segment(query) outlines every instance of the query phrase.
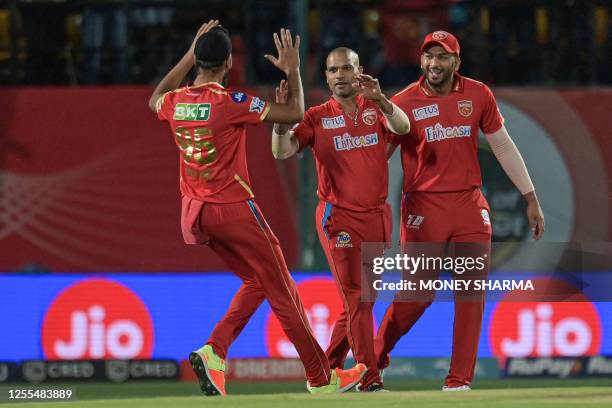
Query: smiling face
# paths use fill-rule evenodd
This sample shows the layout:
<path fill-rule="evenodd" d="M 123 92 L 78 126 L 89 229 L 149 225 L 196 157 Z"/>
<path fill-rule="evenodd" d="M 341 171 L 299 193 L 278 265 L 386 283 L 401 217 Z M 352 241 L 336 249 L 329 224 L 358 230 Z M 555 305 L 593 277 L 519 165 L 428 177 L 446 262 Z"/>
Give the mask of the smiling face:
<path fill-rule="evenodd" d="M 328 55 L 326 62 L 326 69 L 325 73 L 328 86 L 334 95 L 340 97 L 345 98 L 353 96 L 356 92 L 352 84 L 356 82 L 355 76 L 362 72 L 362 68 L 359 64 L 359 59 L 356 53 L 349 49 L 340 48 L 333 51 Z"/>
<path fill-rule="evenodd" d="M 461 59 L 455 54 L 448 53 L 442 46 L 434 45 L 425 50 L 421 57 L 421 67 L 423 74 L 430 85 L 434 87 L 441 87 L 453 80 L 453 73 L 457 71 L 460 65 Z"/>

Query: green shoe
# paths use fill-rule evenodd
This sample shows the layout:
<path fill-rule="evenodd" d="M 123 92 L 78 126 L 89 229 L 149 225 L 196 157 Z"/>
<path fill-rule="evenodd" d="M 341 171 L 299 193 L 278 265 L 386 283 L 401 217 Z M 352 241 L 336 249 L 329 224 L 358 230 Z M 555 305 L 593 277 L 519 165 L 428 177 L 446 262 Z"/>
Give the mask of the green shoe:
<path fill-rule="evenodd" d="M 329 384 L 317 387 L 311 387 L 308 381 L 307 383 L 307 389 L 312 394 L 342 393 L 348 391 L 361 381 L 367 370 L 365 365 L 360 363 L 351 369 L 347 370 L 343 370 L 338 368 L 332 370 Z"/>
<path fill-rule="evenodd" d="M 225 361 L 216 354 L 211 346 L 207 344 L 201 348 L 191 353 L 189 359 L 193 369 L 199 381 L 201 391 L 207 396 L 226 395 L 225 386 Z"/>

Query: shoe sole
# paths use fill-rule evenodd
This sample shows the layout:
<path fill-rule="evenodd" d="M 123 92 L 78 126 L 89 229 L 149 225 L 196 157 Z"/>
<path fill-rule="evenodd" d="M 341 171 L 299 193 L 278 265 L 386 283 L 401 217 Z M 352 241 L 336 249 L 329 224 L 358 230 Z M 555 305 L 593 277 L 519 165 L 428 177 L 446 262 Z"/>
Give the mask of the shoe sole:
<path fill-rule="evenodd" d="M 351 383 L 344 387 L 337 390 L 336 393 L 343 393 L 350 390 L 351 389 L 357 385 L 362 380 L 365 375 L 367 370 L 364 370 L 360 375 L 358 379 L 352 383 Z"/>
<path fill-rule="evenodd" d="M 205 359 L 200 354 L 196 352 L 192 352 L 189 356 L 189 360 L 191 364 L 192 368 L 196 375 L 198 379 L 201 391 L 207 396 L 219 396 L 224 394 L 220 391 L 211 379 L 210 373 L 208 367 L 205 362 Z"/>

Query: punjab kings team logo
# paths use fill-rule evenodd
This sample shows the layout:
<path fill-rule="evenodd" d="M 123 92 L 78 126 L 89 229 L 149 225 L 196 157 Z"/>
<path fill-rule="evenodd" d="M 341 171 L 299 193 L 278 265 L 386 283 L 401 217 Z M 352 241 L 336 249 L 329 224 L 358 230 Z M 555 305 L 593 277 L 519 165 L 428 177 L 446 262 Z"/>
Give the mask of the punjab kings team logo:
<path fill-rule="evenodd" d="M 436 31 L 432 34 L 432 38 L 435 40 L 442 40 L 448 37 L 448 33 L 444 31 Z"/>
<path fill-rule="evenodd" d="M 343 309 L 343 307 L 335 284 L 331 278 L 312 278 L 297 284 L 297 288 L 308 318 L 308 322 L 317 341 L 324 350 L 329 346 L 332 330 Z M 297 358 L 298 354 L 294 346 L 285 334 L 276 316 L 270 311 L 266 325 L 266 346 L 270 357 L 285 358 Z"/>
<path fill-rule="evenodd" d="M 490 326 L 489 341 L 492 352 L 502 363 L 509 357 L 521 358 L 528 357 L 590 356 L 600 354 L 602 343 L 602 328 L 600 318 L 596 308 L 582 293 L 572 294 L 570 302 L 546 302 L 512 301 L 510 294 L 501 301 L 493 312 Z M 536 288 L 545 287 L 552 293 L 569 293 L 572 289 L 569 284 L 558 279 L 536 279 L 533 284 Z"/>
<path fill-rule="evenodd" d="M 470 100 L 461 100 L 457 102 L 458 104 L 458 110 L 461 115 L 465 117 L 469 117 L 472 113 L 473 112 L 473 108 L 472 101 Z"/>
<path fill-rule="evenodd" d="M 469 117 L 472 113 L 473 109 L 472 105 L 472 101 L 458 101 L 457 103 L 457 107 L 461 116 L 465 117 L 465 118 Z"/>
<path fill-rule="evenodd" d="M 42 328 L 42 345 L 45 359 L 136 359 L 151 358 L 153 349 L 154 335 L 152 319 L 144 303 L 132 290 L 120 283 L 112 280 L 95 278 L 84 280 L 66 288 L 54 299 L 43 319 Z"/>
<path fill-rule="evenodd" d="M 377 118 L 377 114 L 375 110 L 371 108 L 368 108 L 363 111 L 362 115 L 362 119 L 364 123 L 371 126 L 375 123 Z"/>

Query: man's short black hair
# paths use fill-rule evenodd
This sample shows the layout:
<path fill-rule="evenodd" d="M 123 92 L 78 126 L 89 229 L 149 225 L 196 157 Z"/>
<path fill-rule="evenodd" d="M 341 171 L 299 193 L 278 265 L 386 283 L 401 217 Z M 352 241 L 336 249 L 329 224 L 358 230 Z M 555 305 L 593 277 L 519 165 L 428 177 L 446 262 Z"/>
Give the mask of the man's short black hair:
<path fill-rule="evenodd" d="M 196 65 L 203 69 L 211 69 L 221 66 L 231 54 L 232 50 L 231 41 L 228 30 L 220 26 L 212 28 L 212 29 L 198 38 L 195 47 Z"/>

